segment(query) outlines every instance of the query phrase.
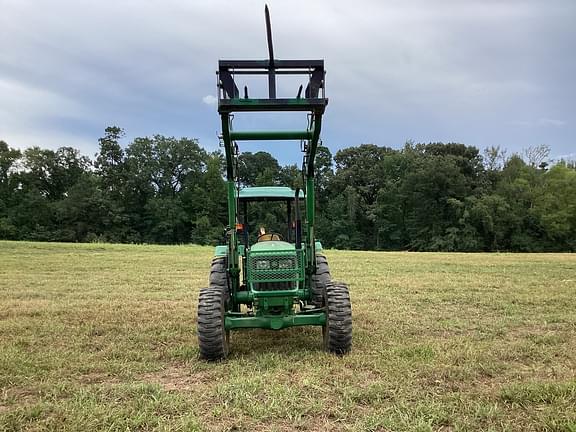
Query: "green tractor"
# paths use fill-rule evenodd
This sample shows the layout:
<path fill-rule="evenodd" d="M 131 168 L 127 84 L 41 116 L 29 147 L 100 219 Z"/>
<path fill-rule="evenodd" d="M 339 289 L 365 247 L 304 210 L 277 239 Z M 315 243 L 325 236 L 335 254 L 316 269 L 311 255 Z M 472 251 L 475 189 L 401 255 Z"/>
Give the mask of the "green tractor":
<path fill-rule="evenodd" d="M 255 328 L 278 330 L 294 326 L 320 326 L 323 330 L 324 347 L 327 351 L 341 355 L 350 351 L 352 339 L 352 321 L 349 291 L 346 284 L 332 281 L 326 257 L 322 253 L 322 247 L 315 237 L 315 195 L 314 164 L 321 131 L 322 119 L 328 100 L 325 96 L 325 73 L 323 60 L 274 60 L 269 13 L 267 6 L 265 10 L 269 56 L 268 60 L 220 60 L 218 71 L 218 109 L 222 124 L 221 138 L 225 152 L 227 175 L 228 226 L 226 232 L 226 245 L 217 246 L 211 266 L 208 287 L 200 290 L 198 308 L 198 334 L 200 357 L 210 361 L 225 359 L 229 353 L 229 335 L 232 330 Z M 304 154 L 302 168 L 303 190 L 277 186 L 241 188 L 237 174 L 238 140 L 299 140 Z M 231 125 L 233 114 L 253 112 L 308 112 L 308 126 L 304 131 L 233 131 Z M 260 221 L 250 221 L 248 207 L 255 202 L 264 202 L 276 207 L 284 207 L 286 212 L 286 225 L 281 233 L 260 231 L 255 238 Z M 242 97 L 235 81 L 236 75 L 267 75 L 269 98 L 249 98 L 247 86 Z M 277 98 L 276 93 L 276 75 L 306 75 L 307 85 L 303 95 L 301 85 L 295 98 Z"/>

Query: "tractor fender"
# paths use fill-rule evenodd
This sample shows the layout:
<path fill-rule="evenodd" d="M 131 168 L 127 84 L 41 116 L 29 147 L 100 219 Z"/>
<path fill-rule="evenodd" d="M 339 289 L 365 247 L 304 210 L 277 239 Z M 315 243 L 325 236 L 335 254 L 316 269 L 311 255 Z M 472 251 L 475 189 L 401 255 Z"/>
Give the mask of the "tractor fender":
<path fill-rule="evenodd" d="M 214 252 L 214 256 L 217 257 L 227 256 L 227 246 L 225 245 L 218 245 L 217 247 L 216 245 Z"/>
<path fill-rule="evenodd" d="M 219 245 L 215 247 L 214 252 L 214 257 L 220 257 L 227 256 L 228 252 L 228 246 L 226 245 Z M 244 245 L 238 245 L 238 253 L 241 255 L 245 254 L 244 253 Z M 319 243 L 318 241 L 317 244 Z"/>

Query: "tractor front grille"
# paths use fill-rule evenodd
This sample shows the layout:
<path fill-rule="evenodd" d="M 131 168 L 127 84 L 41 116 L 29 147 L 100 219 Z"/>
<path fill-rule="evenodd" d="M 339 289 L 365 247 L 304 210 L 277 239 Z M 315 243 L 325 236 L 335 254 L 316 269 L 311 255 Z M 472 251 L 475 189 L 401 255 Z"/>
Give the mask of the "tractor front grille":
<path fill-rule="evenodd" d="M 303 255 L 302 251 L 295 251 L 291 254 L 267 251 L 265 252 L 248 252 L 247 270 L 248 282 L 254 284 L 254 289 L 259 291 L 270 290 L 277 290 L 294 289 L 295 282 L 300 282 L 304 280 L 304 270 Z M 260 288 L 256 288 L 256 284 L 259 284 Z"/>

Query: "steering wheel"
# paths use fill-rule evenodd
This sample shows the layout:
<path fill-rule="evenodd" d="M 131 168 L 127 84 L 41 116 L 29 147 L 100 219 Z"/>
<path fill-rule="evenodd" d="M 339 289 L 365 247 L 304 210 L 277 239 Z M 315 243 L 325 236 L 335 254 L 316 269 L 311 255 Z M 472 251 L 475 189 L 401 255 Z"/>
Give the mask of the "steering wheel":
<path fill-rule="evenodd" d="M 277 233 L 266 233 L 258 236 L 257 241 L 257 242 L 266 241 L 282 241 L 283 239 L 282 235 L 281 235 Z"/>

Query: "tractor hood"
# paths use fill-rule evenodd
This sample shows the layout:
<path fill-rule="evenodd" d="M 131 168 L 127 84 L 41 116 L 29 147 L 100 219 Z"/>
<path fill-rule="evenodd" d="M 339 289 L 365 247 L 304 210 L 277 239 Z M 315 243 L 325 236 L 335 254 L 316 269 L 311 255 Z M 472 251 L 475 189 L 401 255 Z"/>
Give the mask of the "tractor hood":
<path fill-rule="evenodd" d="M 256 243 L 251 246 L 251 251 L 256 252 L 282 252 L 287 251 L 285 252 L 295 251 L 295 245 L 284 241 L 278 241 L 274 240 L 272 241 L 264 241 Z"/>

